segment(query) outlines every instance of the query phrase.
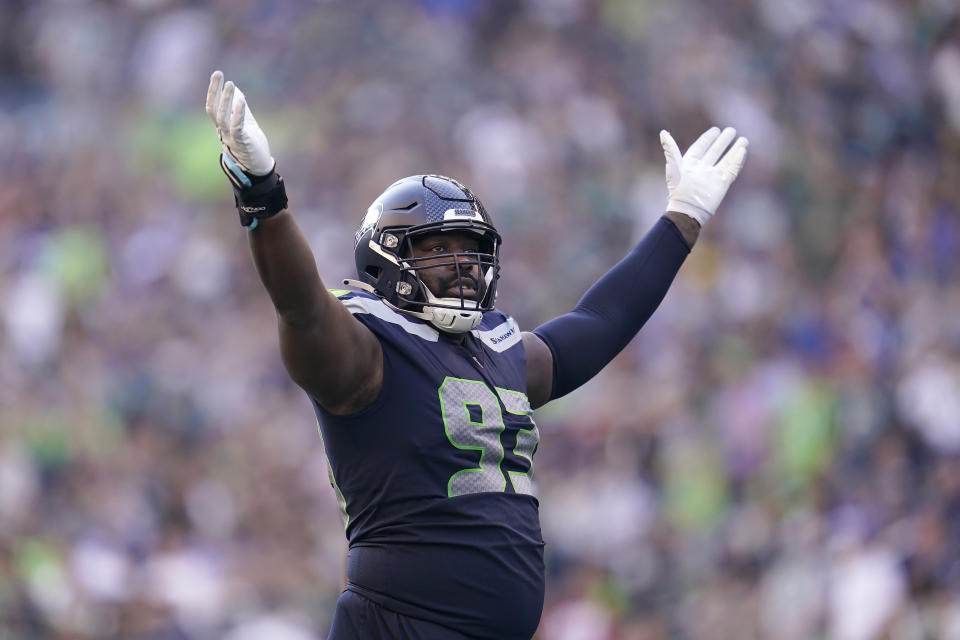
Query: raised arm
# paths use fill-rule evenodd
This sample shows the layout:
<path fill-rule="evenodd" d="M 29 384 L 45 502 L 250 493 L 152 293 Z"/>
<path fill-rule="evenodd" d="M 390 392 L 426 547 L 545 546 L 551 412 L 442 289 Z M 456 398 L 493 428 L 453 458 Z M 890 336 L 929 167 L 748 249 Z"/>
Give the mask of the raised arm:
<path fill-rule="evenodd" d="M 217 128 L 222 143 L 221 166 L 233 185 L 240 221 L 248 231 L 250 247 L 258 273 L 276 309 L 282 358 L 290 377 L 331 413 L 346 414 L 362 409 L 375 399 L 381 389 L 383 366 L 381 347 L 375 336 L 362 324 L 325 288 L 317 270 L 312 251 L 289 209 L 282 179 L 277 173 L 266 138 L 249 109 L 242 93 L 230 82 L 224 84 L 222 72 L 214 71 L 207 94 L 206 109 Z"/>
<path fill-rule="evenodd" d="M 592 378 L 626 346 L 660 304 L 698 235 L 700 227 L 713 215 L 743 165 L 748 141 L 742 137 L 730 146 L 737 134 L 731 127 L 721 131 L 715 127 L 705 132 L 683 156 L 668 131 L 660 132 L 666 159 L 666 175 L 669 197 L 666 213 L 631 252 L 590 288 L 573 310 L 522 335 L 527 357 L 527 389 L 531 404 L 535 408 L 572 391 Z"/>

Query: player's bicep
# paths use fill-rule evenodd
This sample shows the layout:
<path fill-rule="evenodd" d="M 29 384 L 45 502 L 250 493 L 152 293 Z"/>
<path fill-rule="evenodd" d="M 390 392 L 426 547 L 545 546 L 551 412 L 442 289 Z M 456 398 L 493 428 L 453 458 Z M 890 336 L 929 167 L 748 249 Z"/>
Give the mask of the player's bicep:
<path fill-rule="evenodd" d="M 532 408 L 537 408 L 549 401 L 552 389 L 553 379 L 553 356 L 551 350 L 544 341 L 531 332 L 523 332 L 521 336 L 526 356 L 526 371 L 527 395 Z"/>
<path fill-rule="evenodd" d="M 288 322 L 281 316 L 279 320 L 280 347 L 285 366 L 292 379 L 331 413 L 342 414 L 357 412 L 371 403 L 379 395 L 383 376 L 383 357 L 380 343 L 374 334 L 351 314 L 331 293 L 330 304 L 326 304 L 317 318 L 310 322 Z"/>

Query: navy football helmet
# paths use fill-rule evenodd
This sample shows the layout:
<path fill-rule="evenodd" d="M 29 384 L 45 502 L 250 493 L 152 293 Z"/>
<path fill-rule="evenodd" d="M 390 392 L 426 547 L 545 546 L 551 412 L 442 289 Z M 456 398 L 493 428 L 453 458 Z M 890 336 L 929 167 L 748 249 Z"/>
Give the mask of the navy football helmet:
<path fill-rule="evenodd" d="M 429 322 L 443 331 L 457 333 L 469 331 L 479 324 L 483 313 L 494 308 L 499 270 L 499 252 L 501 239 L 482 203 L 467 187 L 448 177 L 437 175 L 416 175 L 399 180 L 383 192 L 368 209 L 356 234 L 355 256 L 359 281 L 345 282 L 375 294 L 391 307 Z M 414 258 L 412 240 L 424 235 L 446 231 L 463 231 L 478 234 L 479 251 L 439 254 L 424 258 Z M 458 297 L 436 297 L 419 276 L 419 270 L 452 265 L 456 265 Z M 466 296 L 462 268 L 476 265 L 481 276 L 475 296 Z"/>

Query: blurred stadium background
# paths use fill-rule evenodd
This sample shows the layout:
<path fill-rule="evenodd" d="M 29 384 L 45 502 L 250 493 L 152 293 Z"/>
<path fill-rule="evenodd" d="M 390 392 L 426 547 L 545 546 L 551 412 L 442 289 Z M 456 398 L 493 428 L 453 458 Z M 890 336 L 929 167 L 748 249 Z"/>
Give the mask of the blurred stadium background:
<path fill-rule="evenodd" d="M 536 461 L 548 562 L 547 601 L 538 638 L 545 640 L 681 639 L 920 640 L 960 637 L 960 11 L 955 0 L 496 0 L 346 1 L 0 0 L 0 638 L 6 640 L 91 638 L 277 640 L 323 639 L 342 580 L 345 543 L 311 408 L 280 364 L 271 307 L 256 278 L 217 159 L 218 141 L 202 106 L 210 71 L 219 67 L 243 89 L 268 138 L 328 285 L 352 274 L 352 233 L 368 203 L 396 178 L 425 171 L 453 175 L 475 188 L 505 236 L 501 306 L 529 329 L 567 309 L 661 215 L 666 195 L 658 130 L 668 128 L 684 148 L 709 124 L 734 125 L 752 141 L 747 166 L 657 313 L 631 347 L 587 387 L 537 413 L 543 439 Z"/>

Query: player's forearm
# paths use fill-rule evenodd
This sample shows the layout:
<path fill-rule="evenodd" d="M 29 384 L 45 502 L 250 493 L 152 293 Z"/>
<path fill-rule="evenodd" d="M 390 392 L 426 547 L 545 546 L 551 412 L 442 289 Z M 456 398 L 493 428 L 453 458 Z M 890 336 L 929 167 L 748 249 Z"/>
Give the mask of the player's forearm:
<path fill-rule="evenodd" d="M 259 276 L 281 318 L 289 325 L 302 326 L 315 322 L 323 310 L 324 304 L 331 304 L 332 300 L 326 292 L 318 272 L 314 256 L 305 237 L 290 212 L 286 210 L 268 219 L 260 221 L 259 226 L 248 234 L 251 251 Z"/>
<path fill-rule="evenodd" d="M 562 396 L 583 384 L 595 375 L 627 345 L 660 304 L 690 249 L 675 224 L 667 218 L 662 218 L 631 252 L 587 291 L 574 310 L 542 325 L 533 332 L 549 346 L 553 356 L 553 382 L 550 400 Z"/>

